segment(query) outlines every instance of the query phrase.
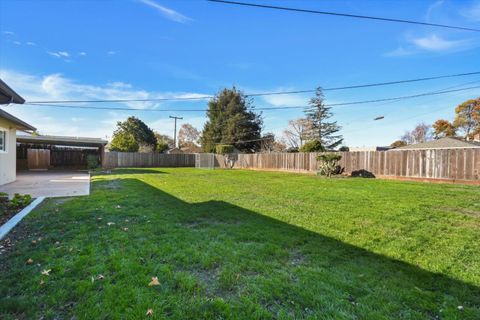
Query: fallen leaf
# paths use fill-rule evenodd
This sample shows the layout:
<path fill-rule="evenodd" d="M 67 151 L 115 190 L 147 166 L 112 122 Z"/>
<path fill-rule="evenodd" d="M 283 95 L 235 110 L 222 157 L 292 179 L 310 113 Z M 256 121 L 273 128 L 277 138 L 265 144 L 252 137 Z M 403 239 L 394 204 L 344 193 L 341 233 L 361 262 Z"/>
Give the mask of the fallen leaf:
<path fill-rule="evenodd" d="M 51 269 L 47 269 L 49 270 L 43 270 L 41 273 L 42 275 L 49 276 L 49 274 L 51 271 Z"/>
<path fill-rule="evenodd" d="M 153 314 L 153 309 L 148 309 L 146 313 L 146 316 L 152 316 Z"/>
<path fill-rule="evenodd" d="M 116 224 L 113 222 L 108 222 L 107 225 L 110 226 Z"/>
<path fill-rule="evenodd" d="M 147 285 L 152 286 L 156 286 L 160 285 L 160 283 L 158 279 L 158 277 L 152 277 L 152 281 Z"/>
<path fill-rule="evenodd" d="M 33 263 L 33 259 L 29 258 L 26 263 L 28 264 L 32 264 Z"/>

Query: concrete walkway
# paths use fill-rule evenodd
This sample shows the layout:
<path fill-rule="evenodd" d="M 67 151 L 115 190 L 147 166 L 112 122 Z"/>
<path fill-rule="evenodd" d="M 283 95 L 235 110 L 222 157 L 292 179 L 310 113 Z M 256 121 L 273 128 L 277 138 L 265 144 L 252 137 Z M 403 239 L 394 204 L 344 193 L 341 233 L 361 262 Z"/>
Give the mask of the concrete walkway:
<path fill-rule="evenodd" d="M 88 172 L 80 171 L 29 171 L 17 173 L 17 180 L 14 182 L 0 186 L 0 192 L 6 192 L 12 197 L 14 193 L 29 194 L 34 198 L 43 197 L 61 197 L 74 196 L 89 195 L 90 191 L 90 176 Z"/>

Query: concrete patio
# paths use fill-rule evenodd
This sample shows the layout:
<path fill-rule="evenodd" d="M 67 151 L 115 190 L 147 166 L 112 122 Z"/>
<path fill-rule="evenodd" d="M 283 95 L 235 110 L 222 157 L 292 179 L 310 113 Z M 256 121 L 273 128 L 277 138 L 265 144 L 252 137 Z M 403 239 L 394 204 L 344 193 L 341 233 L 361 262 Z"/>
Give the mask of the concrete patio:
<path fill-rule="evenodd" d="M 27 171 L 23 172 L 18 172 L 16 181 L 5 185 L 0 186 L 0 192 L 6 192 L 12 197 L 14 193 L 29 194 L 34 198 L 41 197 L 64 197 L 89 195 L 90 191 L 90 176 L 88 172 L 84 171 Z"/>

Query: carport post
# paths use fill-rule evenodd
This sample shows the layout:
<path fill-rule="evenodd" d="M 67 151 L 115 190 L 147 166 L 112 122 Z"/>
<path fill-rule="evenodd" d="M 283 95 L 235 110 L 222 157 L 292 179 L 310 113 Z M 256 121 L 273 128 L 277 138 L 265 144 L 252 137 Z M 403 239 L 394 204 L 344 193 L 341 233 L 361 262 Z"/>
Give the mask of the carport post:
<path fill-rule="evenodd" d="M 106 146 L 102 145 L 99 147 L 100 161 L 101 167 L 104 168 L 105 166 L 104 160 L 105 158 L 105 147 Z"/>

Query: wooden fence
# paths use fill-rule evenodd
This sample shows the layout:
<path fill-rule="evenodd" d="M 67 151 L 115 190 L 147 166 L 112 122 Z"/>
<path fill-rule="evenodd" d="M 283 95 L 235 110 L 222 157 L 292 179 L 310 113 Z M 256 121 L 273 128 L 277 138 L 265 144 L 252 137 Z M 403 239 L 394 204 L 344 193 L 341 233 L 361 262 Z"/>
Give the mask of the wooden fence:
<path fill-rule="evenodd" d="M 105 152 L 102 165 L 105 168 L 134 167 L 195 167 L 195 154 L 171 154 L 149 153 L 139 153 L 117 152 Z"/>
<path fill-rule="evenodd" d="M 393 151 L 349 152 L 341 152 L 342 158 L 339 163 L 347 175 L 363 170 L 367 171 L 377 177 L 385 178 L 429 180 L 451 182 L 466 182 L 480 184 L 480 149 L 415 150 Z M 222 155 L 214 155 L 215 168 L 229 168 L 296 172 L 309 173 L 315 173 L 318 166 L 316 158 L 319 153 L 270 153 L 268 154 L 245 154 L 229 155 L 227 159 Z M 126 153 L 118 152 L 106 152 L 103 161 L 103 166 L 107 168 L 128 167 L 195 167 L 195 154 Z"/>
<path fill-rule="evenodd" d="M 347 175 L 360 170 L 365 170 L 378 177 L 389 178 L 408 178 L 424 180 L 454 181 L 463 181 L 480 183 L 480 149 L 465 149 L 421 150 L 387 151 L 355 152 L 341 152 L 342 158 L 339 164 Z M 240 154 L 234 156 L 233 168 L 312 173 L 316 172 L 318 164 L 316 160 L 318 153 L 271 153 L 269 154 Z M 230 166 L 222 155 L 216 155 L 216 166 L 223 168 Z"/>

